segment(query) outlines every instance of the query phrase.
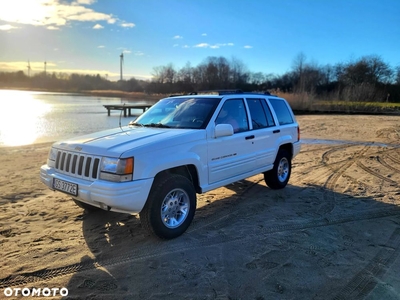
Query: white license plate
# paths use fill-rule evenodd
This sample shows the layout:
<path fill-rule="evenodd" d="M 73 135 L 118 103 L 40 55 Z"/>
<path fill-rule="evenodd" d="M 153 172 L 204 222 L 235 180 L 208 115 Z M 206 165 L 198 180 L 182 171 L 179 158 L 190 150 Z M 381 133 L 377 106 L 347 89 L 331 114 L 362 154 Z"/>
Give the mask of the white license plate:
<path fill-rule="evenodd" d="M 73 183 L 67 182 L 66 181 L 54 178 L 53 181 L 53 188 L 59 191 L 60 191 L 76 196 L 78 195 L 78 185 Z"/>

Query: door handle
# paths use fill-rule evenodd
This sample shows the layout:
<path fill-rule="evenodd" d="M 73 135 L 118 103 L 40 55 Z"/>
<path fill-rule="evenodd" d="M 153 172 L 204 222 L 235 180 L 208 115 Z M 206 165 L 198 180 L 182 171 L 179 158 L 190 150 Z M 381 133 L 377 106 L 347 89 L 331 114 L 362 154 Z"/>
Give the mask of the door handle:
<path fill-rule="evenodd" d="M 256 137 L 253 135 L 249 135 L 251 136 L 246 136 L 245 139 L 248 140 L 253 139 Z"/>
<path fill-rule="evenodd" d="M 279 128 L 278 130 L 274 130 L 273 133 L 275 134 L 276 133 L 280 133 L 280 132 Z"/>

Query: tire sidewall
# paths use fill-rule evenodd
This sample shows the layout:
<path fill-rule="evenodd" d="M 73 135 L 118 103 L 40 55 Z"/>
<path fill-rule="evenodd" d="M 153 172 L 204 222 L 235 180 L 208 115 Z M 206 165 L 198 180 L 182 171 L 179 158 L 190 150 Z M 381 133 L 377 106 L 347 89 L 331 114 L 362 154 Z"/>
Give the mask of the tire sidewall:
<path fill-rule="evenodd" d="M 149 214 L 148 217 L 152 231 L 158 236 L 162 238 L 169 239 L 174 238 L 184 233 L 190 225 L 195 213 L 196 207 L 196 194 L 192 182 L 184 176 L 180 175 L 171 175 L 155 181 L 148 199 L 149 208 L 147 212 Z M 187 216 L 181 225 L 175 228 L 170 228 L 165 225 L 161 217 L 161 206 L 166 196 L 174 189 L 181 189 L 185 191 L 189 198 L 189 211 Z"/>
<path fill-rule="evenodd" d="M 291 174 L 291 161 L 290 156 L 287 150 L 283 149 L 280 149 L 275 160 L 273 169 L 270 171 L 265 173 L 264 175 L 267 185 L 273 189 L 280 189 L 284 188 L 287 184 L 290 178 Z M 288 172 L 287 177 L 285 181 L 281 181 L 279 180 L 278 171 L 280 163 L 283 158 L 286 158 L 288 162 Z"/>

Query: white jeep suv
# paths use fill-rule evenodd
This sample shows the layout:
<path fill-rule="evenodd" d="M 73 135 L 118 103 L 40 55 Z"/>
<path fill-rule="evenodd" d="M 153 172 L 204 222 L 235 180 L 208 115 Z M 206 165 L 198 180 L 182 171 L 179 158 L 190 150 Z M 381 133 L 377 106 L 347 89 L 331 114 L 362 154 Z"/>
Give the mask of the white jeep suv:
<path fill-rule="evenodd" d="M 174 96 L 162 99 L 127 126 L 104 131 L 53 144 L 46 164 L 41 167 L 41 181 L 50 188 L 70 195 L 79 206 L 88 210 L 101 208 L 105 210 L 126 213 L 139 213 L 143 227 L 156 236 L 167 239 L 179 236 L 188 228 L 194 216 L 196 208 L 196 193 L 203 193 L 260 173 L 264 174 L 266 184 L 273 189 L 285 188 L 291 173 L 291 161 L 300 152 L 300 130 L 290 106 L 284 99 L 272 95 L 239 92 L 229 93 L 224 92 L 219 94 Z"/>

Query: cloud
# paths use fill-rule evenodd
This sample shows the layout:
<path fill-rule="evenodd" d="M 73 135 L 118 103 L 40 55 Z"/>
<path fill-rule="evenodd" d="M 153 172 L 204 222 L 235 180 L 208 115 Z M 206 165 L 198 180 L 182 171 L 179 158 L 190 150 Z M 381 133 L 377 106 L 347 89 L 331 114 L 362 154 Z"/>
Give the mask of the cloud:
<path fill-rule="evenodd" d="M 12 29 L 19 28 L 8 24 L 6 25 L 2 25 L 0 26 L 0 30 L 5 31 L 7 31 Z"/>
<path fill-rule="evenodd" d="M 203 34 L 200 35 L 202 36 L 207 36 L 207 33 L 203 33 Z"/>
<path fill-rule="evenodd" d="M 137 56 L 142 56 L 145 54 L 143 52 L 139 51 L 135 51 L 134 55 Z"/>
<path fill-rule="evenodd" d="M 79 4 L 90 5 L 98 1 L 96 0 L 77 0 L 71 4 L 76 4 L 74 3 Z"/>
<path fill-rule="evenodd" d="M 123 22 L 120 26 L 126 28 L 132 28 L 136 26 L 134 23 L 128 23 Z"/>
<path fill-rule="evenodd" d="M 114 24 L 118 19 L 111 14 L 108 14 L 97 12 L 90 8 L 85 7 L 92 4 L 94 4 L 95 0 L 78 0 L 69 4 L 64 1 L 58 0 L 14 0 L 8 1 L 7 5 L 3 5 L 0 11 L 0 20 L 8 22 L 38 26 L 44 26 L 53 30 L 61 26 L 64 26 L 74 21 L 83 22 L 94 22 L 105 21 L 110 24 Z"/>
<path fill-rule="evenodd" d="M 103 25 L 97 24 L 91 28 L 96 29 L 102 29 L 105 27 L 101 26 Z"/>
<path fill-rule="evenodd" d="M 96 48 L 105 48 L 105 46 L 104 45 L 100 45 Z"/>
<path fill-rule="evenodd" d="M 207 43 L 201 43 L 194 46 L 196 48 L 207 48 L 211 46 Z"/>
<path fill-rule="evenodd" d="M 53 26 L 47 26 L 46 28 L 49 30 L 59 30 L 59 27 Z"/>
<path fill-rule="evenodd" d="M 190 48 L 190 46 L 186 45 L 185 45 L 181 48 Z"/>
<path fill-rule="evenodd" d="M 253 46 L 247 45 L 244 46 L 245 49 L 249 49 L 253 48 Z"/>
<path fill-rule="evenodd" d="M 183 39 L 183 37 L 179 35 L 176 35 L 172 38 L 175 39 Z"/>
<path fill-rule="evenodd" d="M 234 46 L 234 44 L 232 43 L 218 43 L 213 45 L 206 43 L 201 43 L 196 45 L 193 47 L 198 48 L 206 48 L 217 49 L 223 47 L 230 46 Z"/>

